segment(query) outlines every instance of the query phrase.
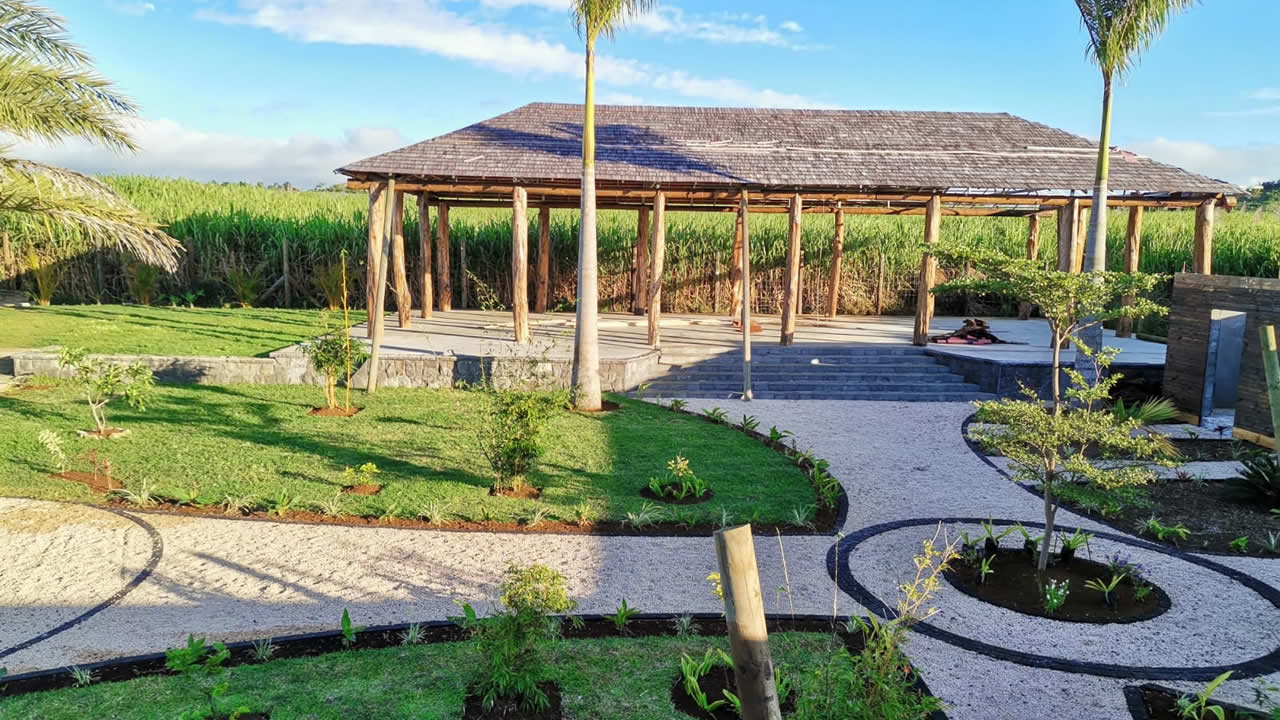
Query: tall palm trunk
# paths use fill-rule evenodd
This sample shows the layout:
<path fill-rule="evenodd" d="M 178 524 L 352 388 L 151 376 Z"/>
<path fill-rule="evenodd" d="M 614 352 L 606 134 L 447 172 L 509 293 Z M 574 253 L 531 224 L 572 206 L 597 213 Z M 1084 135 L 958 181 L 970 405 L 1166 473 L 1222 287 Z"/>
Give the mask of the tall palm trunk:
<path fill-rule="evenodd" d="M 595 70 L 595 35 L 588 35 L 586 43 L 586 66 L 582 156 L 583 163 L 581 197 L 581 216 L 578 261 L 578 287 L 573 374 L 573 383 L 577 390 L 576 407 L 581 410 L 595 411 L 602 408 L 598 334 L 598 267 L 596 221 L 594 80 Z"/>
<path fill-rule="evenodd" d="M 1103 93 L 1101 125 L 1091 212 L 1087 236 L 1083 269 L 1087 272 L 1104 272 L 1107 267 L 1107 207 L 1109 171 L 1109 145 L 1112 104 L 1112 77 L 1103 72 Z M 1081 332 L 1080 340 L 1096 354 L 1103 346 L 1103 329 L 1101 324 L 1095 324 Z M 1075 369 L 1085 374 L 1090 380 L 1094 374 L 1092 363 L 1078 354 Z"/>

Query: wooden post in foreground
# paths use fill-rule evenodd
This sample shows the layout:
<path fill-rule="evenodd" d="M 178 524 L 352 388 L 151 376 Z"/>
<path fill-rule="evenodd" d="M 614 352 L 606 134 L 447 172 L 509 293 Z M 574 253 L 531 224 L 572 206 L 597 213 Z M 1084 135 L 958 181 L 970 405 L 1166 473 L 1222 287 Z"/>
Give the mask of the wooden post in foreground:
<path fill-rule="evenodd" d="M 740 206 L 736 219 L 732 247 L 731 265 L 729 274 L 730 290 L 729 318 L 733 319 L 739 315 L 741 311 L 742 286 L 744 273 L 743 262 L 743 256 L 744 212 Z"/>
<path fill-rule="evenodd" d="M 832 247 L 832 255 L 826 312 L 828 318 L 835 318 L 837 313 L 840 284 L 845 225 L 845 217 L 840 203 L 837 203 L 835 210 L 835 230 Z"/>
<path fill-rule="evenodd" d="M 1204 201 L 1196 208 L 1193 256 L 1193 273 L 1212 275 L 1212 261 L 1214 226 L 1215 202 L 1212 198 Z"/>
<path fill-rule="evenodd" d="M 366 305 L 367 313 L 366 338 L 372 338 L 374 329 L 376 298 L 381 287 L 378 283 L 378 277 L 386 202 L 385 185 L 379 184 L 370 189 L 369 216 L 369 225 L 367 239 L 366 285 Z"/>
<path fill-rule="evenodd" d="M 433 292 L 432 261 L 432 248 L 429 199 L 425 193 L 420 193 L 417 198 L 417 204 L 419 219 L 419 236 L 421 261 L 420 266 L 420 293 L 421 317 L 426 318 L 431 318 L 434 301 Z"/>
<path fill-rule="evenodd" d="M 408 285 L 403 224 L 404 193 L 397 191 L 393 197 L 391 216 L 391 236 L 392 244 L 391 251 L 394 289 L 398 318 L 399 328 L 407 328 L 411 324 L 412 298 Z"/>
<path fill-rule="evenodd" d="M 549 290 L 551 250 L 550 230 L 551 208 L 543 206 L 539 210 L 539 238 L 536 281 L 535 289 L 534 312 L 543 313 L 547 311 Z"/>
<path fill-rule="evenodd" d="M 781 330 L 780 345 L 785 346 L 793 345 L 794 339 L 799 297 L 802 215 L 802 197 L 797 193 L 791 199 L 789 211 L 790 218 L 786 264 L 784 271 L 784 288 L 781 318 Z"/>
<path fill-rule="evenodd" d="M 913 344 L 919 346 L 927 345 L 931 322 L 934 310 L 934 298 L 931 291 L 935 284 L 937 271 L 937 259 L 930 253 L 926 251 L 922 258 L 921 270 L 917 290 L 917 302 L 915 322 L 913 333 Z M 935 246 L 940 240 L 941 200 L 940 195 L 932 195 L 926 205 L 925 228 L 925 246 Z"/>
<path fill-rule="evenodd" d="M 648 344 L 656 349 L 660 345 L 661 294 L 665 259 L 665 193 L 659 190 L 654 196 L 653 223 L 653 242 L 648 297 Z"/>
<path fill-rule="evenodd" d="M 715 542 L 725 606 L 725 614 L 743 720 L 780 720 L 781 716 L 772 663 L 757 564 L 750 524 L 721 530 L 715 532 Z"/>
<path fill-rule="evenodd" d="M 527 190 L 522 187 L 515 187 L 513 191 L 512 280 L 512 302 L 515 342 L 523 344 L 529 342 L 530 334 L 528 310 L 528 209 Z"/>
<path fill-rule="evenodd" d="M 751 309 L 750 300 L 751 296 L 750 259 L 748 197 L 745 187 L 740 194 L 738 225 L 741 229 L 741 236 L 740 319 L 743 336 L 743 401 L 751 401 L 753 397 L 751 378 Z"/>
<path fill-rule="evenodd" d="M 638 209 L 637 230 L 637 236 L 634 251 L 633 296 L 633 315 L 645 315 L 648 305 L 649 265 L 650 213 L 647 206 L 643 206 Z"/>
<path fill-rule="evenodd" d="M 1129 211 L 1124 252 L 1124 272 L 1132 274 L 1139 272 L 1141 246 L 1141 237 L 1144 208 L 1140 206 L 1134 206 Z M 1131 337 L 1133 330 L 1133 318 L 1129 317 L 1117 318 L 1116 337 L 1123 338 Z M 1133 305 L 1136 301 L 1136 296 L 1129 295 L 1121 298 L 1121 305 Z"/>
<path fill-rule="evenodd" d="M 383 236 L 380 240 L 380 246 L 374 308 L 374 321 L 372 325 L 371 348 L 369 363 L 369 372 L 365 390 L 370 394 L 376 391 L 379 371 L 380 351 L 385 325 L 385 289 L 390 261 L 391 229 L 393 222 L 391 215 L 394 202 L 384 202 Z M 395 195 L 395 184 L 394 177 L 389 177 L 382 195 L 385 199 Z"/>
<path fill-rule="evenodd" d="M 440 202 L 437 213 L 437 226 L 436 263 L 437 281 L 436 285 L 437 297 L 437 307 L 442 311 L 448 311 L 452 309 L 452 287 L 450 278 L 451 258 L 449 244 L 450 235 L 449 212 L 449 204 Z"/>
<path fill-rule="evenodd" d="M 1077 227 L 1079 218 L 1079 200 L 1072 197 L 1065 206 L 1057 210 L 1058 248 L 1058 272 L 1076 272 L 1075 266 L 1076 248 L 1078 237 Z"/>
<path fill-rule="evenodd" d="M 1039 251 L 1040 219 L 1040 215 L 1031 215 L 1029 219 L 1028 237 L 1026 243 L 1026 255 L 1027 259 L 1034 262 L 1038 259 Z M 1032 304 L 1028 302 L 1022 302 L 1019 306 L 1019 320 L 1028 320 L 1033 308 Z"/>
<path fill-rule="evenodd" d="M 1272 423 L 1273 448 L 1276 452 L 1278 461 L 1280 458 L 1280 358 L 1277 354 L 1277 337 L 1275 327 L 1271 325 L 1266 325 L 1259 328 L 1263 357 L 1263 363 L 1267 387 L 1267 392 Z"/>

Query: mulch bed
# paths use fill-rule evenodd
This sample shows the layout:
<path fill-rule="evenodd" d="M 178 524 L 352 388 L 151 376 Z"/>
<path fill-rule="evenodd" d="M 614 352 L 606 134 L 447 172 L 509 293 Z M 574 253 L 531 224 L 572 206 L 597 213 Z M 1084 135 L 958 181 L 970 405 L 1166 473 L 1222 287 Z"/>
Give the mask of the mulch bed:
<path fill-rule="evenodd" d="M 1142 601 L 1137 600 L 1131 583 L 1124 581 L 1111 593 L 1115 604 L 1110 608 L 1103 602 L 1103 593 L 1084 587 L 1087 581 L 1097 579 L 1108 582 L 1114 574 L 1107 565 L 1077 556 L 1069 562 L 1051 562 L 1042 579 L 1038 577 L 1034 562 L 1026 551 L 1002 548 L 997 553 L 991 567 L 993 571 L 981 585 L 978 581 L 979 564 L 956 563 L 955 568 L 944 573 L 944 577 L 957 589 L 974 598 L 1024 614 L 1066 621 L 1094 623 L 1123 623 L 1147 620 L 1162 614 L 1170 608 L 1168 596 L 1157 586 Z M 1064 605 L 1050 615 L 1044 609 L 1041 581 L 1068 582 L 1069 594 Z"/>
<path fill-rule="evenodd" d="M 677 499 L 664 495 L 658 495 L 653 492 L 647 486 L 639 493 L 646 498 L 667 504 L 678 505 L 688 505 L 704 503 L 714 498 L 714 492 L 709 489 L 701 496 L 687 496 L 681 499 Z"/>
<path fill-rule="evenodd" d="M 463 720 L 560 720 L 562 716 L 562 699 L 559 687 L 553 682 L 540 682 L 538 686 L 547 696 L 550 704 L 546 709 L 539 711 L 526 711 L 520 707 L 518 701 L 502 698 L 497 699 L 493 707 L 487 710 L 483 706 L 482 697 L 474 692 L 467 695 L 462 716 Z"/>
<path fill-rule="evenodd" d="M 671 698 L 677 710 L 687 715 L 697 718 L 709 718 L 713 720 L 739 720 L 739 716 L 731 704 L 723 705 L 712 712 L 707 712 L 700 708 L 695 701 L 686 691 L 682 675 L 678 675 L 671 690 Z M 708 701 L 713 702 L 724 697 L 725 689 L 738 696 L 733 670 L 718 664 L 705 675 L 700 678 L 699 687 L 706 695 Z M 786 716 L 795 711 L 795 700 L 796 692 L 792 692 L 785 702 L 780 705 L 781 714 Z"/>
<path fill-rule="evenodd" d="M 520 487 L 513 489 L 500 489 L 490 488 L 489 492 L 490 496 L 501 496 L 520 499 L 526 499 L 535 500 L 541 497 L 542 492 L 542 488 L 525 485 Z"/>
<path fill-rule="evenodd" d="M 366 484 L 358 484 L 354 485 L 349 485 L 342 488 L 341 492 L 345 494 L 349 494 L 367 496 L 373 496 L 378 494 L 382 490 L 382 485 Z"/>
<path fill-rule="evenodd" d="M 1177 707 L 1177 700 L 1184 694 L 1151 685 L 1145 685 L 1138 688 L 1141 700 L 1141 708 L 1132 707 L 1135 720 L 1186 720 Z M 1270 716 L 1261 712 L 1250 711 L 1227 703 L 1221 703 L 1210 700 L 1209 705 L 1220 705 L 1224 711 L 1224 720 L 1263 720 Z M 1207 713 L 1204 717 L 1208 718 L 1217 716 Z M 1144 710 L 1145 714 L 1139 712 Z"/>
<path fill-rule="evenodd" d="M 102 473 L 97 474 L 80 471 L 66 471 L 53 474 L 50 477 L 82 484 L 99 493 L 106 493 L 124 486 L 113 481 L 110 475 Z"/>
<path fill-rule="evenodd" d="M 307 413 L 308 415 L 326 417 L 351 417 L 360 412 L 363 408 L 354 407 L 349 410 L 342 408 L 330 408 L 326 407 L 322 408 L 311 408 Z"/>
<path fill-rule="evenodd" d="M 1176 544 L 1182 549 L 1192 551 L 1207 551 L 1275 558 L 1280 556 L 1264 549 L 1261 544 L 1271 532 L 1280 535 L 1280 517 L 1263 508 L 1237 500 L 1232 491 L 1234 480 L 1194 482 L 1187 480 L 1170 480 L 1143 487 L 1153 504 L 1149 507 L 1127 506 L 1118 513 L 1105 516 L 1072 506 L 1073 510 L 1126 532 L 1137 532 L 1140 525 L 1154 514 L 1166 526 L 1184 525 L 1192 532 L 1188 539 Z M 1229 542 L 1243 536 L 1249 537 L 1249 553 L 1240 553 L 1229 546 Z M 1140 533 L 1144 540 L 1159 542 L 1156 538 Z"/>

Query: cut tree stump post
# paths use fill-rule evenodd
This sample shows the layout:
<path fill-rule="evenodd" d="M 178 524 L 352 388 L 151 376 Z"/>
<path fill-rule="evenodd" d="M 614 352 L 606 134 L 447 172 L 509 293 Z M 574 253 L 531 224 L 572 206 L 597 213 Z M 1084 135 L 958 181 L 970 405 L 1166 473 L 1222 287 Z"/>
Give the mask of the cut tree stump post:
<path fill-rule="evenodd" d="M 835 227 L 832 248 L 832 254 L 826 312 L 828 318 L 835 318 L 837 313 L 839 296 L 845 225 L 845 217 L 841 204 L 837 203 L 835 210 Z"/>
<path fill-rule="evenodd" d="M 409 327 L 411 321 L 412 297 L 408 284 L 404 232 L 404 192 L 397 191 L 394 195 L 390 214 L 391 222 L 391 259 L 393 274 L 393 285 L 398 317 L 398 326 L 403 329 Z"/>
<path fill-rule="evenodd" d="M 13 253 L 8 228 L 0 230 L 0 281 L 4 282 L 12 287 L 17 276 L 17 271 Z"/>
<path fill-rule="evenodd" d="M 393 202 L 382 202 L 385 212 L 382 224 L 383 235 L 380 239 L 379 256 L 374 308 L 374 321 L 372 325 L 371 346 L 366 392 L 371 393 L 376 392 L 380 363 L 380 350 L 385 328 L 385 293 L 392 240 L 392 227 L 394 221 L 392 215 Z M 382 195 L 386 199 L 395 195 L 395 181 L 393 177 L 388 179 Z"/>
<path fill-rule="evenodd" d="M 751 525 L 734 527 L 715 532 L 715 542 L 725 606 L 725 614 L 743 720 L 780 720 L 781 716 L 774 675 Z"/>
<path fill-rule="evenodd" d="M 421 314 L 422 318 L 431 318 L 434 301 L 433 292 L 432 259 L 432 249 L 430 214 L 430 202 L 428 196 L 424 193 L 420 193 L 417 198 L 417 205 L 419 217 L 419 236 L 421 261 L 420 268 L 420 294 Z"/>
<path fill-rule="evenodd" d="M 385 214 L 386 198 L 385 185 L 379 184 L 370 189 L 369 218 L 369 226 L 367 239 L 366 288 L 366 302 L 367 314 L 366 337 L 373 338 L 377 300 L 380 287 L 377 280 L 379 271 Z"/>
<path fill-rule="evenodd" d="M 1131 274 L 1139 273 L 1141 246 L 1141 237 L 1144 207 L 1137 206 L 1129 209 L 1124 252 L 1124 272 Z M 1131 337 L 1133 332 L 1134 320 L 1130 317 L 1117 318 L 1116 337 L 1123 338 Z M 1132 295 L 1121 297 L 1121 304 L 1126 306 L 1133 305 L 1136 301 L 1136 297 Z"/>
<path fill-rule="evenodd" d="M 1026 243 L 1026 255 L 1027 259 L 1034 262 L 1038 259 L 1039 251 L 1040 216 L 1036 215 L 1032 215 L 1029 219 L 1028 237 Z M 1032 304 L 1028 302 L 1020 302 L 1018 320 L 1028 320 L 1033 308 Z"/>
<path fill-rule="evenodd" d="M 797 192 L 791 199 L 789 210 L 789 219 L 788 248 L 786 256 L 786 266 L 784 272 L 784 287 L 782 311 L 780 345 L 788 346 L 793 344 L 794 339 L 799 298 L 802 216 L 803 200 Z"/>
<path fill-rule="evenodd" d="M 1193 256 L 1193 273 L 1208 275 L 1212 274 L 1212 263 L 1215 207 L 1215 201 L 1211 199 L 1203 202 L 1196 208 Z"/>
<path fill-rule="evenodd" d="M 922 257 L 920 274 L 917 290 L 916 314 L 913 335 L 913 345 L 926 346 L 934 310 L 934 297 L 931 291 L 935 284 L 937 271 L 937 258 L 926 249 L 938 244 L 940 236 L 941 206 L 941 197 L 933 194 L 926 205 L 925 228 L 924 238 L 926 250 Z"/>
<path fill-rule="evenodd" d="M 660 337 L 661 297 L 665 258 L 665 193 L 659 190 L 654 197 L 653 218 L 653 232 L 649 291 L 648 292 L 649 309 L 648 316 L 648 344 L 655 348 L 659 347 Z"/>
<path fill-rule="evenodd" d="M 440 203 L 437 212 L 436 275 L 437 308 L 442 311 L 448 311 L 452 309 L 452 287 L 450 278 L 451 258 L 449 243 L 450 236 L 449 207 L 448 203 Z"/>
<path fill-rule="evenodd" d="M 460 309 L 467 309 L 470 301 L 470 278 L 468 274 L 467 249 L 466 235 L 464 234 L 459 243 L 459 271 L 460 293 Z"/>
<path fill-rule="evenodd" d="M 1280 461 L 1280 357 L 1277 353 L 1277 337 L 1275 327 L 1271 325 L 1266 325 L 1259 328 L 1263 358 L 1264 371 L 1267 384 L 1267 392 L 1272 425 L 1273 448 L 1276 452 L 1277 460 Z"/>
<path fill-rule="evenodd" d="M 535 289 L 534 312 L 545 313 L 548 308 L 548 299 L 550 280 L 551 247 L 550 232 L 551 208 L 543 206 L 539 210 L 539 236 L 536 285 Z"/>
<path fill-rule="evenodd" d="M 647 206 L 643 206 L 638 209 L 637 230 L 637 237 L 634 250 L 633 292 L 634 296 L 633 311 L 634 315 L 644 315 L 648 306 L 649 262 L 650 214 Z"/>
<path fill-rule="evenodd" d="M 741 300 L 744 271 L 743 258 L 744 211 L 741 206 L 735 220 L 735 226 L 732 244 L 732 254 L 729 278 L 730 284 L 730 300 L 729 315 L 731 319 L 741 314 Z"/>
<path fill-rule="evenodd" d="M 512 304 L 515 342 L 523 344 L 530 342 L 528 294 L 528 208 L 527 191 L 522 187 L 517 187 L 513 190 L 512 255 Z"/>
<path fill-rule="evenodd" d="M 1076 245 L 1078 237 L 1077 227 L 1079 216 L 1079 199 L 1073 198 L 1068 201 L 1066 206 L 1058 209 L 1057 214 L 1058 246 L 1058 272 L 1075 272 Z"/>

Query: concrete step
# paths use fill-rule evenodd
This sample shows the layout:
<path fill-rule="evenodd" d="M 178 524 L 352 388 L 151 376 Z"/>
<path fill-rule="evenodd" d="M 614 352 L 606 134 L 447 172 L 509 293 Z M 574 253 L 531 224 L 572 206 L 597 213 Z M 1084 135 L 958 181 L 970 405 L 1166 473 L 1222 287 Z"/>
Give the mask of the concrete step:
<path fill-rule="evenodd" d="M 796 371 L 759 368 L 752 366 L 752 377 L 761 380 L 788 380 L 818 382 L 841 381 L 856 381 L 861 382 L 872 381 L 876 378 L 891 378 L 901 381 L 936 382 L 945 382 L 947 377 L 960 377 L 953 373 L 928 369 L 912 368 L 868 370 L 860 368 L 855 371 L 845 372 L 814 372 L 803 370 Z M 741 378 L 742 367 L 735 368 L 675 370 L 653 376 L 653 381 L 699 381 Z"/>
<path fill-rule="evenodd" d="M 759 376 L 752 373 L 752 386 L 761 387 L 786 388 L 860 387 L 889 384 L 921 387 L 942 386 L 950 387 L 965 384 L 964 377 L 952 374 L 926 375 L 894 375 L 882 376 L 846 375 L 830 378 L 783 377 Z M 741 385 L 742 379 L 740 373 L 714 377 L 661 377 L 650 380 L 649 385 L 654 388 L 705 387 L 736 387 Z"/>
<path fill-rule="evenodd" d="M 753 377 L 752 388 L 757 391 L 789 394 L 810 393 L 916 392 L 933 393 L 979 392 L 978 386 L 963 381 L 933 384 L 909 383 L 826 383 L 756 382 Z M 677 395 L 682 392 L 723 393 L 740 391 L 743 383 L 739 380 L 735 382 L 709 382 L 653 384 L 647 388 L 646 394 L 660 392 Z"/>
<path fill-rule="evenodd" d="M 916 402 L 969 402 L 995 399 L 994 395 L 976 392 L 934 392 L 926 390 L 918 390 L 914 392 L 843 392 L 837 393 L 815 392 L 785 392 L 757 391 L 753 389 L 753 394 L 756 399 L 809 400 L 842 400 Z M 733 393 L 664 393 L 645 392 L 644 397 L 666 399 L 670 398 L 733 399 L 740 399 L 741 391 Z"/>

